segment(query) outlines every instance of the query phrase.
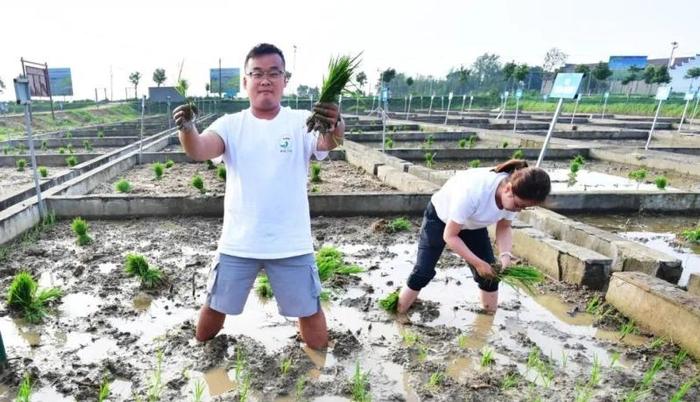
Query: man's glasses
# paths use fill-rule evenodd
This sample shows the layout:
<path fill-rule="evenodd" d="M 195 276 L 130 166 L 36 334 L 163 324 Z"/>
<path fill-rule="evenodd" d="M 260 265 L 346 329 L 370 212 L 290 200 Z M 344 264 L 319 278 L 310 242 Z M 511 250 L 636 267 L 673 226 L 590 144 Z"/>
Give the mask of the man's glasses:
<path fill-rule="evenodd" d="M 258 70 L 246 73 L 246 75 L 253 79 L 257 81 L 264 79 L 266 77 L 269 79 L 274 81 L 283 78 L 285 75 L 285 71 L 279 70 L 274 69 L 266 72 L 264 71 L 258 71 Z"/>

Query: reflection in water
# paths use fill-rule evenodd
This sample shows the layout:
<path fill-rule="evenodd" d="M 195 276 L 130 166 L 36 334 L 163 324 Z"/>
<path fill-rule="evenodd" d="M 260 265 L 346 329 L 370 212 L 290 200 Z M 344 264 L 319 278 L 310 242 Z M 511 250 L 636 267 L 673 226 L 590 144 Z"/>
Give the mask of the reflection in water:
<path fill-rule="evenodd" d="M 209 392 L 209 396 L 214 397 L 220 395 L 231 390 L 235 388 L 235 384 L 229 377 L 227 371 L 223 368 L 215 368 L 204 373 L 204 378 L 206 382 Z"/>

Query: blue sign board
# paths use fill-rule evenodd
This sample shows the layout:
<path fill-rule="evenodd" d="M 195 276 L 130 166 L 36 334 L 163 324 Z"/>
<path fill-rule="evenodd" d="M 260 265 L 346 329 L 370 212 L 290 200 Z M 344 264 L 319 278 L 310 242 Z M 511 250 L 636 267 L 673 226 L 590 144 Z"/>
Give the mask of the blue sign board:
<path fill-rule="evenodd" d="M 51 94 L 53 96 L 73 96 L 72 80 L 70 68 L 49 68 L 48 71 L 50 84 Z"/>
<path fill-rule="evenodd" d="M 522 98 L 523 91 L 521 90 L 523 89 L 517 89 L 515 95 L 516 98 L 518 99 Z"/>
<path fill-rule="evenodd" d="M 577 96 L 581 82 L 583 77 L 583 73 L 559 73 L 556 77 L 552 88 L 549 95 L 554 98 L 573 99 Z"/>

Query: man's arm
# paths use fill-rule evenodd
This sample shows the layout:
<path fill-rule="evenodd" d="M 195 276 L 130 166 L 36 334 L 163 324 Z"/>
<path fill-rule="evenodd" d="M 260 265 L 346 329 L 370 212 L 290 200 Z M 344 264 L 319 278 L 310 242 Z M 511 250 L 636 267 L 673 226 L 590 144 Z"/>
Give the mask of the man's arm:
<path fill-rule="evenodd" d="M 200 135 L 193 121 L 185 119 L 183 109 L 184 105 L 177 108 L 173 111 L 173 117 L 179 129 L 179 137 L 182 148 L 188 156 L 197 161 L 203 161 L 215 158 L 223 154 L 225 148 L 224 143 L 220 136 L 216 133 L 210 130 L 206 131 Z"/>

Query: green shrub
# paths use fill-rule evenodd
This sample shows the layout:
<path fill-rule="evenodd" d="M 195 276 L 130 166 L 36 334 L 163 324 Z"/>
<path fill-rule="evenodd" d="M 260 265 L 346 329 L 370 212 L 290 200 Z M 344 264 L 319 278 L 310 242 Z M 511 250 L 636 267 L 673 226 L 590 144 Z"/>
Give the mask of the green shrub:
<path fill-rule="evenodd" d="M 468 140 L 463 138 L 458 141 L 458 148 L 461 149 L 466 149 L 468 145 Z"/>
<path fill-rule="evenodd" d="M 385 147 L 389 149 L 392 149 L 394 145 L 394 143 L 391 137 L 386 137 L 385 142 Z"/>
<path fill-rule="evenodd" d="M 132 190 L 132 186 L 131 185 L 126 179 L 123 178 L 121 179 L 115 183 L 115 188 L 117 192 L 122 193 L 128 193 Z"/>
<path fill-rule="evenodd" d="M 639 183 L 641 183 L 645 180 L 647 176 L 647 172 L 646 169 L 642 168 L 637 170 L 631 171 L 628 175 L 629 178 L 633 179 Z"/>

